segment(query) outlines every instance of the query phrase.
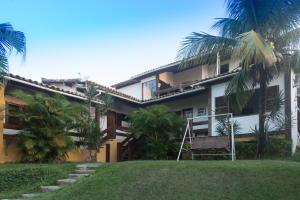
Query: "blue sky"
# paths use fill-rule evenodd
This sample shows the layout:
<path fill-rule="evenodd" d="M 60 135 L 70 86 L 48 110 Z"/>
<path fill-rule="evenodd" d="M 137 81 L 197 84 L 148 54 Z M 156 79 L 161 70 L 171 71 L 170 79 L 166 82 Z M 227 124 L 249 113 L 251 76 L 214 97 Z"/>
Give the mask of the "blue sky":
<path fill-rule="evenodd" d="M 195 31 L 202 31 L 213 33 L 210 27 L 215 18 L 225 16 L 224 0 L 121 0 L 33 0 L 1 0 L 0 22 L 10 22 L 15 29 L 23 31 L 27 38 L 27 55 L 24 63 L 20 56 L 10 55 L 10 72 L 39 81 L 41 77 L 54 78 L 72 78 L 81 76 L 105 85 L 110 85 L 125 80 L 138 73 L 175 61 L 177 52 L 184 37 Z"/>

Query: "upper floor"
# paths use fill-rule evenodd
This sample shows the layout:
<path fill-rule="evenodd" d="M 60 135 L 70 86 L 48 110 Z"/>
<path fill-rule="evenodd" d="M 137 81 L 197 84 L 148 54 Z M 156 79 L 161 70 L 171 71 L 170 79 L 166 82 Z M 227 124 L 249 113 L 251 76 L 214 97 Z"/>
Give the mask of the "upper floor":
<path fill-rule="evenodd" d="M 160 67 L 143 73 L 135 76 L 128 80 L 114 85 L 113 86 L 116 90 L 126 94 L 134 97 L 140 100 L 147 100 L 170 94 L 171 93 L 181 92 L 192 87 L 190 86 L 200 81 L 214 77 L 220 75 L 228 73 L 238 68 L 238 63 L 234 63 L 222 62 L 217 66 L 216 64 L 210 65 L 196 65 L 185 68 L 180 66 L 180 62 L 176 62 L 171 64 Z"/>

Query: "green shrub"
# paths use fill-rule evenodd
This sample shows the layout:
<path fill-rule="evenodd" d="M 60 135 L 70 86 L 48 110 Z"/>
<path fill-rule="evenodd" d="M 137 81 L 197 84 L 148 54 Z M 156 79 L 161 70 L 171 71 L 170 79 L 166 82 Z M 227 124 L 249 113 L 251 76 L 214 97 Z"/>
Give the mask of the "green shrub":
<path fill-rule="evenodd" d="M 273 138 L 269 137 L 266 146 L 266 153 L 265 151 L 266 158 L 277 158 L 286 157 L 290 155 L 291 146 L 291 142 L 285 139 L 277 138 Z M 254 140 L 254 142 L 236 142 L 235 147 L 236 145 L 236 153 L 237 159 L 255 159 L 256 157 L 256 152 L 257 144 Z"/>
<path fill-rule="evenodd" d="M 153 106 L 146 109 L 140 109 L 134 112 L 129 115 L 130 125 L 130 132 L 132 132 L 137 139 L 141 140 L 142 159 L 167 159 L 171 156 L 173 157 L 177 149 L 173 143 L 175 142 L 174 139 L 182 132 L 181 128 L 185 125 L 183 119 L 172 112 L 165 106 Z"/>
<path fill-rule="evenodd" d="M 39 189 L 40 186 L 44 184 L 46 185 L 55 183 L 56 179 L 65 178 L 68 173 L 72 172 L 75 168 L 73 164 L 55 165 L 30 165 L 18 164 L 14 165 L 10 164 L 0 166 L 0 199 L 5 198 L 12 197 L 16 197 L 24 193 L 32 192 Z"/>
<path fill-rule="evenodd" d="M 76 113 L 75 107 L 62 95 L 56 95 L 52 97 L 37 93 L 34 95 L 28 94 L 21 91 L 14 91 L 13 95 L 25 101 L 27 105 L 22 112 L 14 113 L 16 117 L 19 117 L 23 126 L 23 129 L 18 136 L 19 144 L 23 154 L 22 161 L 29 162 L 48 162 L 65 159 L 67 155 L 67 151 L 73 148 L 73 142 L 70 136 L 69 136 Z"/>
<path fill-rule="evenodd" d="M 266 156 L 269 157 L 273 158 L 274 157 L 285 157 L 290 156 L 291 152 L 291 142 L 285 139 L 277 138 L 268 138 L 268 140 L 266 146 Z"/>
<path fill-rule="evenodd" d="M 235 143 L 236 151 L 236 155 L 237 159 L 255 159 L 256 157 L 256 142 L 237 142 Z"/>
<path fill-rule="evenodd" d="M 299 150 L 295 152 L 295 153 L 291 158 L 292 161 L 300 162 L 300 151 Z"/>

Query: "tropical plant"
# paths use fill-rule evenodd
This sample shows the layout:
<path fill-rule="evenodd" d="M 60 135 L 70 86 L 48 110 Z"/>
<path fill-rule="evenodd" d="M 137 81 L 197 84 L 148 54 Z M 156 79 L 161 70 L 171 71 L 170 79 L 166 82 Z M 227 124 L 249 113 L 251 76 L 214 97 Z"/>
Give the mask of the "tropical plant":
<path fill-rule="evenodd" d="M 233 126 L 233 134 L 235 135 L 239 133 L 240 133 L 241 128 L 239 122 L 235 120 L 233 120 L 232 125 L 230 118 L 226 117 L 225 118 L 217 119 L 216 132 L 221 136 L 231 135 L 231 131 Z"/>
<path fill-rule="evenodd" d="M 174 147 L 174 140 L 181 132 L 184 123 L 183 119 L 172 112 L 165 106 L 156 106 L 150 107 L 146 109 L 140 109 L 134 112 L 129 115 L 130 128 L 130 132 L 133 133 L 136 138 L 143 140 L 143 157 L 146 159 L 168 159 L 168 153 L 173 151 L 172 147 Z"/>
<path fill-rule="evenodd" d="M 7 74 L 9 70 L 8 58 L 7 56 L 15 49 L 17 53 L 23 54 L 24 57 L 26 53 L 26 46 L 25 37 L 24 33 L 23 33 L 19 31 L 15 31 L 10 23 L 2 23 L 4 24 L 0 24 L 0 77 L 3 82 L 3 76 Z"/>
<path fill-rule="evenodd" d="M 97 90 L 97 86 L 94 84 L 90 84 L 87 88 L 85 94 L 87 98 L 85 106 L 81 106 L 80 111 L 77 116 L 75 121 L 75 128 L 80 138 L 82 138 L 81 142 L 86 146 L 89 152 L 89 156 L 88 161 L 96 161 L 96 155 L 99 151 L 103 140 L 102 124 L 100 122 L 100 118 L 107 114 L 108 111 L 111 107 L 113 103 L 112 98 L 108 94 L 104 94 L 100 95 Z M 94 101 L 100 101 L 96 104 Z"/>
<path fill-rule="evenodd" d="M 205 33 L 193 33 L 187 37 L 183 44 L 182 48 L 179 52 L 179 57 L 188 64 L 195 62 L 201 64 L 216 63 L 218 53 L 223 60 L 233 63 L 239 63 L 240 69 L 230 82 L 226 90 L 226 94 L 231 96 L 231 102 L 237 109 L 241 110 L 247 103 L 253 92 L 254 87 L 259 86 L 259 134 L 257 156 L 259 158 L 263 157 L 265 151 L 266 135 L 264 129 L 266 118 L 266 104 L 267 86 L 273 79 L 277 77 L 280 71 L 285 71 L 289 78 L 292 70 L 299 71 L 300 55 L 299 45 L 300 43 L 300 30 L 299 26 L 300 20 L 300 0 L 227 0 L 227 8 L 228 18 L 220 18 L 212 27 L 220 32 L 220 36 L 216 36 Z"/>
<path fill-rule="evenodd" d="M 13 95 L 23 100 L 27 104 L 22 112 L 14 113 L 21 121 L 23 128 L 19 135 L 19 144 L 23 154 L 22 161 L 31 162 L 48 162 L 65 159 L 67 155 L 67 151 L 73 147 L 73 142 L 70 136 L 70 131 L 73 125 L 74 119 L 74 112 L 75 114 L 74 106 L 61 95 L 57 95 L 53 97 L 43 95 L 38 93 L 34 95 L 28 94 L 21 91 L 14 91 Z"/>

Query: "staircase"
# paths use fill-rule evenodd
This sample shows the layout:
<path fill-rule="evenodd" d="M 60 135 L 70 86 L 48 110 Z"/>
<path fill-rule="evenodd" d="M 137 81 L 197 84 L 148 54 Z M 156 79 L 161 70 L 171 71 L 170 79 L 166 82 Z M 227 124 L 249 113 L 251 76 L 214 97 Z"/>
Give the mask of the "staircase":
<path fill-rule="evenodd" d="M 85 164 L 80 164 L 76 166 L 77 168 L 74 173 L 70 174 L 69 174 L 68 178 L 64 179 L 57 180 L 57 185 L 45 186 L 41 186 L 40 188 L 40 192 L 36 193 L 31 193 L 23 194 L 20 198 L 10 199 L 1 199 L 4 200 L 25 200 L 39 196 L 45 193 L 53 192 L 58 190 L 69 185 L 74 183 L 81 178 L 90 176 L 91 174 L 95 172 L 95 170 L 94 169 L 101 166 L 101 164 L 97 163 L 89 163 Z"/>
<path fill-rule="evenodd" d="M 138 139 L 136 139 L 131 133 L 125 140 L 118 144 L 118 161 L 123 161 L 132 160 L 136 158 L 136 157 L 135 153 L 134 153 L 137 148 L 137 144 Z"/>

